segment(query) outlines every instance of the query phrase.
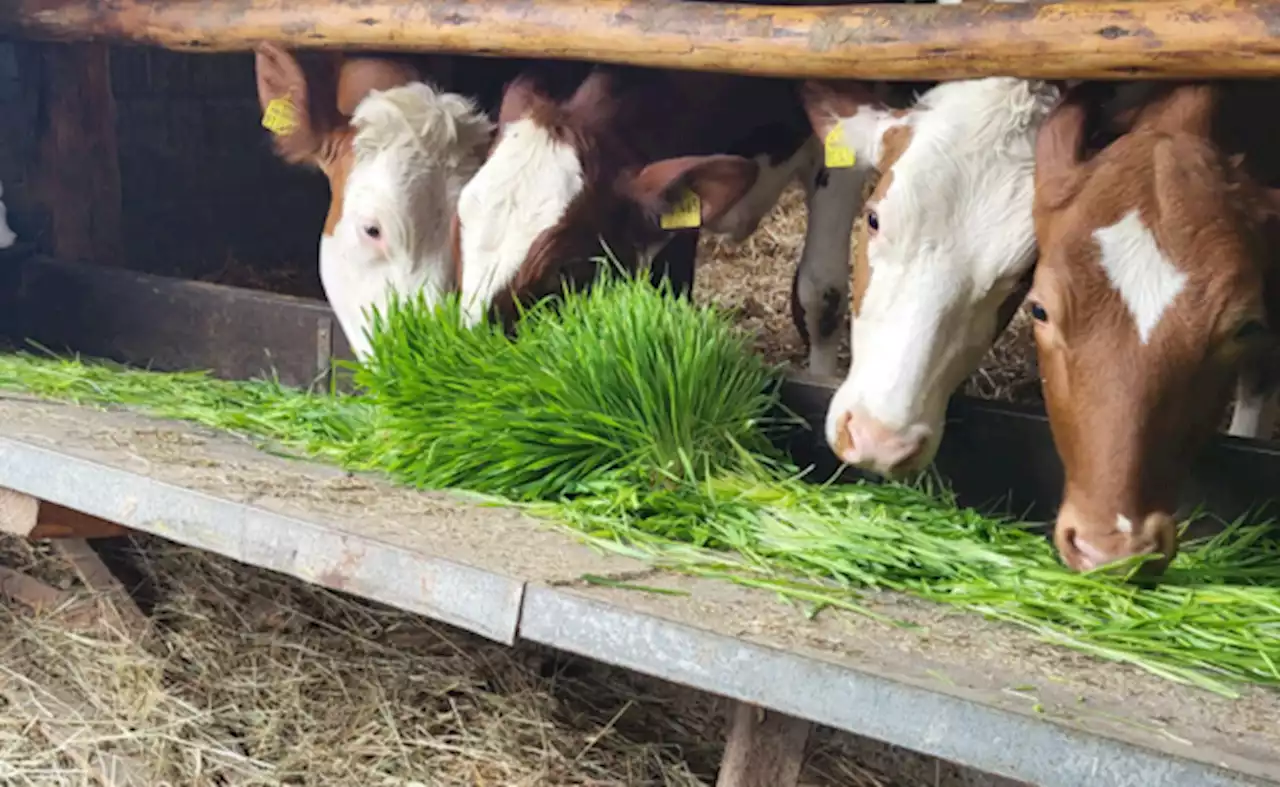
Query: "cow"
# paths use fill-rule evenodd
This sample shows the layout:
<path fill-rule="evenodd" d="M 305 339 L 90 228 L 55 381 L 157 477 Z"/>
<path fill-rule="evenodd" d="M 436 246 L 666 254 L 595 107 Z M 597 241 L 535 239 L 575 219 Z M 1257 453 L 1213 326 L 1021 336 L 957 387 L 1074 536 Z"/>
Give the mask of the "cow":
<path fill-rule="evenodd" d="M 854 167 L 826 169 L 823 144 L 815 138 L 793 80 L 598 65 L 569 98 L 559 101 L 525 78 L 514 80 L 503 97 L 494 144 L 485 162 L 459 198 L 455 223 L 462 301 L 467 318 L 473 322 L 490 313 L 509 316 L 517 302 L 556 292 L 565 280 L 590 280 L 604 245 L 622 265 L 632 269 L 647 265 L 680 293 L 691 289 L 698 234 L 703 229 L 741 239 L 753 232 L 791 180 L 799 179 L 806 189 L 811 212 L 796 290 L 813 317 L 809 358 L 818 373 L 835 373 L 838 338 L 828 326 L 839 314 L 847 287 L 850 227 L 868 170 Z"/>
<path fill-rule="evenodd" d="M 534 67 L 527 61 L 470 61 L 455 69 L 453 60 L 434 56 L 375 55 L 325 58 L 305 70 L 297 58 L 274 44 L 264 43 L 256 48 L 256 80 L 265 125 L 273 126 L 275 151 L 287 163 L 318 168 L 328 178 L 331 200 L 319 245 L 319 269 L 324 292 L 357 358 L 366 358 L 370 350 L 367 337 L 369 309 L 384 306 L 389 295 L 421 293 L 428 305 L 457 288 L 449 230 L 458 195 L 480 166 L 493 134 L 492 111 L 508 78 Z M 556 91 L 581 79 L 587 67 L 573 64 L 548 64 L 537 72 Z M 447 92 L 435 84 L 450 82 L 459 92 Z"/>
<path fill-rule="evenodd" d="M 942 438 L 946 403 L 1013 316 L 1029 286 L 1036 252 L 1032 214 L 1035 140 L 1038 129 L 1058 99 L 1059 86 L 1044 81 L 997 77 L 940 83 L 926 91 L 907 109 L 893 109 L 858 82 L 810 81 L 801 90 L 813 127 L 821 138 L 839 130 L 861 164 L 879 177 L 858 221 L 851 303 L 851 366 L 829 405 L 825 426 L 826 440 L 837 457 L 847 464 L 895 479 L 919 471 L 932 462 Z"/>
<path fill-rule="evenodd" d="M 1052 434 L 1065 470 L 1064 499 L 1055 524 L 1054 539 L 1063 561 L 1074 570 L 1087 570 L 1135 555 L 1154 555 L 1150 568 L 1160 570 L 1177 554 L 1176 496 L 1193 457 L 1213 433 L 1235 386 L 1242 392 L 1232 427 L 1238 431 L 1258 430 L 1267 379 L 1275 380 L 1280 303 L 1280 238 L 1273 221 L 1280 205 L 1271 189 L 1280 177 L 1280 161 L 1273 144 L 1280 127 L 1273 116 L 1280 89 L 1270 83 L 1189 83 L 1158 86 L 1135 110 L 1125 133 L 1091 157 L 1082 152 L 1088 103 L 1072 96 L 1048 118 L 1038 141 L 1034 217 L 1040 255 L 1029 300 Z"/>

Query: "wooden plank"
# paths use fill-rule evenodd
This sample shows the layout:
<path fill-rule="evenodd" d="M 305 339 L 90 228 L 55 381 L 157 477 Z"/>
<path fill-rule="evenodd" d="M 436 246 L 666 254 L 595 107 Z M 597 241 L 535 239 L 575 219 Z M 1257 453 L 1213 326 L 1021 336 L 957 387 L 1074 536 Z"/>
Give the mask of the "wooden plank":
<path fill-rule="evenodd" d="M 117 524 L 52 503 L 39 500 L 23 493 L 0 487 L 0 532 L 33 539 L 78 538 L 102 538 L 127 536 L 132 531 Z"/>
<path fill-rule="evenodd" d="M 43 250 L 63 258 L 113 265 L 121 263 L 124 257 L 121 229 L 121 184 L 116 141 L 116 109 L 111 87 L 108 48 L 103 44 L 70 45 L 54 44 L 40 47 L 36 58 L 40 98 L 38 156 L 29 174 L 32 194 L 49 217 L 49 236 L 40 239 Z"/>
<path fill-rule="evenodd" d="M 796 787 L 803 763 L 805 746 L 813 726 L 810 722 L 747 703 L 737 702 L 734 708 L 726 747 L 715 787 Z"/>
<path fill-rule="evenodd" d="M 4 597 L 22 604 L 36 611 L 52 610 L 70 604 L 72 600 L 70 595 L 20 571 L 4 566 L 0 566 L 0 596 Z"/>
<path fill-rule="evenodd" d="M 0 32 L 41 40 L 133 42 L 196 52 L 247 51 L 260 40 L 274 40 L 290 48 L 450 52 L 505 57 L 557 58 L 773 76 L 931 80 L 995 76 L 1065 79 L 1260 77 L 1280 75 L 1276 0 L 1178 0 L 1027 3 L 893 4 L 812 7 L 656 0 L 440 0 L 406 5 L 392 0 L 299 0 L 287 3 L 263 0 L 10 0 L 0 11 Z"/>
<path fill-rule="evenodd" d="M 132 531 L 118 524 L 55 504 L 43 500 L 40 505 L 37 524 L 26 536 L 31 539 L 81 539 L 114 538 L 129 536 Z"/>
<path fill-rule="evenodd" d="M 327 384 L 327 361 L 331 352 L 351 353 L 329 307 L 321 302 L 243 289 L 58 261 L 36 257 L 0 267 L 0 332 L 20 346 L 27 338 L 59 352 L 67 350 L 158 369 L 205 369 L 222 378 L 241 379 L 274 375 L 285 385 Z"/>
<path fill-rule="evenodd" d="M 0 486 L 0 532 L 18 536 L 27 536 L 37 525 L 40 505 L 40 501 L 34 497 Z"/>
<path fill-rule="evenodd" d="M 137 640 L 150 630 L 149 620 L 141 610 L 121 582 L 115 577 L 88 543 L 82 539 L 64 539 L 55 542 L 55 547 L 61 555 L 72 567 L 85 586 L 97 594 L 98 606 L 102 613 L 103 622 L 118 622 L 122 632 Z"/>

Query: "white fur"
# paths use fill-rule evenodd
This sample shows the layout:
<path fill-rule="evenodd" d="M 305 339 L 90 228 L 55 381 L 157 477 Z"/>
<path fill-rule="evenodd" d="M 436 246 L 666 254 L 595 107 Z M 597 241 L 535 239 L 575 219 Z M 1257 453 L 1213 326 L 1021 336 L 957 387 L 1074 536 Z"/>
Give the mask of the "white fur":
<path fill-rule="evenodd" d="M 3 201 L 0 201 L 0 249 L 4 249 L 13 246 L 16 241 L 17 237 L 7 223 L 7 212 Z M 3 188 L 0 184 L 0 197 L 3 197 Z"/>
<path fill-rule="evenodd" d="M 1187 277 L 1168 260 L 1159 247 L 1154 236 L 1142 221 L 1136 208 L 1127 212 L 1116 224 L 1096 230 L 1093 235 L 1100 249 L 1100 263 L 1111 284 L 1124 302 L 1136 326 L 1141 344 L 1145 345 L 1167 310 L 1184 288 Z"/>
<path fill-rule="evenodd" d="M 473 179 L 462 191 L 458 206 L 463 262 L 461 294 L 465 318 L 472 325 L 482 318 L 495 296 L 511 285 L 537 236 L 560 221 L 570 204 L 584 189 L 583 167 L 573 147 L 555 139 L 549 131 L 527 118 L 508 124 L 498 145 Z"/>
<path fill-rule="evenodd" d="M 872 275 L 859 312 L 852 321 L 852 367 L 830 404 L 826 426 L 827 439 L 834 447 L 842 414 L 859 411 L 893 431 L 927 430 L 930 438 L 911 468 L 931 461 L 942 435 L 946 403 L 954 391 L 977 366 L 994 338 L 998 309 L 1034 261 L 1035 240 L 1032 214 L 1035 135 L 1057 98 L 1057 90 L 1043 82 L 997 77 L 944 83 L 928 91 L 905 118 L 875 117 L 861 113 L 844 122 L 845 140 L 877 162 L 884 133 L 898 123 L 910 124 L 911 142 L 892 170 L 892 182 L 876 207 L 880 229 L 866 249 Z"/>
<path fill-rule="evenodd" d="M 367 357 L 368 309 L 384 307 L 393 292 L 408 296 L 421 291 L 430 305 L 454 286 L 449 226 L 462 187 L 478 168 L 492 125 L 468 98 L 440 92 L 421 82 L 372 93 L 357 106 L 353 115 L 355 159 L 345 184 L 343 213 L 330 235 L 320 239 L 320 274 L 327 297 L 357 357 Z M 381 230 L 381 242 L 371 242 L 363 228 L 375 222 Z"/>
<path fill-rule="evenodd" d="M 1132 534 L 1133 530 L 1133 524 L 1131 520 L 1122 514 L 1117 514 L 1116 529 L 1120 534 Z"/>
<path fill-rule="evenodd" d="M 1280 420 L 1280 393 L 1273 391 L 1260 391 L 1246 373 L 1240 377 L 1237 387 L 1234 411 L 1228 433 L 1233 436 L 1264 439 L 1268 439 L 1273 435 Z"/>

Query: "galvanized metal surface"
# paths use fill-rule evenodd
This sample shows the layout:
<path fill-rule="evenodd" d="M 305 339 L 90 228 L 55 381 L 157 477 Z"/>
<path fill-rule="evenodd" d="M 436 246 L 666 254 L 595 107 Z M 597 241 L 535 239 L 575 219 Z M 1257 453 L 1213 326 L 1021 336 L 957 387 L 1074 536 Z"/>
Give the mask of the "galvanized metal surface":
<path fill-rule="evenodd" d="M 924 615 L 927 637 L 852 615 L 825 613 L 812 621 L 768 594 L 716 582 L 658 574 L 634 580 L 646 585 L 670 585 L 688 594 L 677 597 L 591 587 L 580 580 L 585 573 L 626 579 L 645 573 L 645 564 L 593 552 L 566 536 L 506 510 L 468 505 L 257 452 L 235 439 L 168 421 L 0 397 L 0 485 L 199 548 L 410 610 L 509 643 L 521 637 L 995 772 L 1043 785 L 1158 785 L 1207 787 L 1280 784 L 1279 695 L 1258 691 L 1235 703 L 1159 680 L 1122 666 L 1101 664 L 1045 645 L 1005 627 L 883 594 L 866 601 L 888 615 Z M 1030 698 L 1008 694 L 1009 685 L 1038 684 L 1044 715 L 1030 711 Z"/>
<path fill-rule="evenodd" d="M 992 773 L 1047 787 L 1233 787 L 1276 784 L 1280 781 L 1223 770 L 1201 761 L 1159 754 L 1145 748 L 1022 713 L 1017 713 L 737 639 L 652 616 L 638 615 L 622 607 L 554 588 L 530 587 L 526 594 L 519 636 L 592 658 L 930 754 Z M 1280 762 L 1259 766 L 1280 777 Z"/>
<path fill-rule="evenodd" d="M 348 532 L 167 484 L 147 477 L 0 436 L 0 478 L 8 488 L 194 547 L 209 550 L 255 566 L 289 574 L 304 580 L 423 614 L 506 644 L 514 644 L 524 583 L 481 569 L 413 552 Z"/>

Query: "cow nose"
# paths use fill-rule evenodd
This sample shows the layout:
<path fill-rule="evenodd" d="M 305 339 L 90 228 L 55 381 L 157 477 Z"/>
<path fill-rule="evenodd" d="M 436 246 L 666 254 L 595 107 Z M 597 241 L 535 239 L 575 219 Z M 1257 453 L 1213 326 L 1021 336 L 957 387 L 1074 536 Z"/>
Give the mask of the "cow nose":
<path fill-rule="evenodd" d="M 1145 562 L 1141 570 L 1147 573 L 1162 573 L 1177 553 L 1177 532 L 1175 520 L 1164 512 L 1155 512 L 1134 519 L 1121 514 L 1109 523 L 1087 521 L 1065 507 L 1058 519 L 1055 529 L 1055 543 L 1064 562 L 1074 570 L 1084 572 L 1138 555 L 1159 555 L 1161 559 Z"/>
<path fill-rule="evenodd" d="M 843 415 L 836 431 L 836 442 L 831 448 L 843 462 L 858 468 L 872 471 L 888 478 L 895 478 L 920 469 L 931 430 L 923 424 L 913 424 L 902 430 L 891 429 L 865 413 L 854 411 Z"/>

